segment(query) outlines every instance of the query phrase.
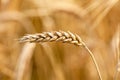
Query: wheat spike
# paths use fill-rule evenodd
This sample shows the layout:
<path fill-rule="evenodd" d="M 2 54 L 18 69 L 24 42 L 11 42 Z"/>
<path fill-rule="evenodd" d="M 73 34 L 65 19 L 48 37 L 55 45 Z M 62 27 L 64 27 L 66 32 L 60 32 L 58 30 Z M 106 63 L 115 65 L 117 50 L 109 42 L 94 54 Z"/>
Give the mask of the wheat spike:
<path fill-rule="evenodd" d="M 30 35 L 32 34 L 29 34 L 25 36 L 23 36 L 20 40 L 20 42 L 32 42 L 30 43 L 34 42 L 38 43 L 43 42 L 47 42 L 60 41 L 64 43 L 71 43 L 77 45 L 82 45 L 82 41 L 80 37 L 76 34 L 74 34 L 68 31 L 69 32 L 59 31 L 60 32 L 55 31 L 53 32 L 46 32 Z"/>
<path fill-rule="evenodd" d="M 95 58 L 93 54 L 86 45 L 77 34 L 74 34 L 69 31 L 68 32 L 60 31 L 55 31 L 51 32 L 46 32 L 34 34 L 29 34 L 25 36 L 24 36 L 18 40 L 21 42 L 29 42 L 34 43 L 47 42 L 51 42 L 56 41 L 54 42 L 59 41 L 60 41 L 64 43 L 70 43 L 74 44 L 78 46 L 82 46 L 87 50 L 91 57 L 94 63 L 99 76 L 100 80 L 102 80 L 102 79 L 101 75 L 100 70 L 97 63 Z"/>

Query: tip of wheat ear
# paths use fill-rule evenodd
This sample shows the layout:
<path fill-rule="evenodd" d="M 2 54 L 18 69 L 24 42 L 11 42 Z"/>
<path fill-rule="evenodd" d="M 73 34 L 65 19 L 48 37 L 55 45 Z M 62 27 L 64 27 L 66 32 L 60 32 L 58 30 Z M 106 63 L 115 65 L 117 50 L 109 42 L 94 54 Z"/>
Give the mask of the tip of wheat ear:
<path fill-rule="evenodd" d="M 64 43 L 70 43 L 80 46 L 78 45 L 82 45 L 82 41 L 80 37 L 76 34 L 74 34 L 69 31 L 65 32 L 66 31 L 54 31 L 52 32 L 46 32 L 34 34 L 30 34 L 26 35 L 19 39 L 20 42 L 27 42 L 36 43 L 45 42 L 60 41 Z"/>

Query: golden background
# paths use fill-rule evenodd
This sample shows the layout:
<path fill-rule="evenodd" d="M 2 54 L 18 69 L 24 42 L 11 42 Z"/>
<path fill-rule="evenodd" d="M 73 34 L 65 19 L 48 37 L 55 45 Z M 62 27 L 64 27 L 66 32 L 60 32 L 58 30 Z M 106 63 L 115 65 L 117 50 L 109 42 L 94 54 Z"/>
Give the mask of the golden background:
<path fill-rule="evenodd" d="M 120 0 L 0 0 L 0 80 L 99 80 L 98 74 L 92 61 L 87 51 L 83 48 L 78 47 L 71 44 L 51 42 L 46 43 L 36 44 L 19 43 L 18 39 L 24 35 L 29 34 L 38 33 L 46 31 L 60 31 L 58 30 L 66 31 L 70 31 L 79 35 L 93 53 L 98 63 L 103 80 L 119 80 L 120 78 L 120 49 Z"/>

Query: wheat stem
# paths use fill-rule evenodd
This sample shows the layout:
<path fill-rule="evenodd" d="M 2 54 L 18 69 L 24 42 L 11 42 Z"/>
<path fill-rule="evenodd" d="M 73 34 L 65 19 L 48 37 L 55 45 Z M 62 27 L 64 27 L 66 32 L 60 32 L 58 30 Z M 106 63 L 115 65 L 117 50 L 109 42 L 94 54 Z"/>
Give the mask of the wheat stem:
<path fill-rule="evenodd" d="M 102 80 L 102 79 L 101 75 L 100 70 L 97 63 L 95 58 L 93 54 L 90 50 L 86 45 L 77 34 L 74 34 L 68 31 L 69 32 L 59 31 L 54 31 L 52 32 L 46 32 L 30 35 L 32 34 L 29 34 L 25 36 L 23 36 L 20 40 L 20 42 L 27 42 L 36 43 L 47 42 L 51 42 L 56 41 L 54 42 L 59 41 L 60 41 L 64 43 L 70 43 L 74 44 L 78 46 L 82 46 L 87 50 L 91 57 L 93 61 L 99 76 L 100 80 Z"/>
<path fill-rule="evenodd" d="M 96 69 L 98 73 L 100 80 L 102 80 L 102 76 L 101 75 L 100 70 L 97 63 L 95 58 L 93 54 L 89 48 L 83 43 L 84 48 L 88 51 L 96 67 Z"/>
<path fill-rule="evenodd" d="M 25 80 L 23 79 L 27 77 L 27 75 L 25 76 L 23 76 L 27 73 L 29 73 L 28 76 L 29 74 L 30 76 L 30 72 L 28 72 L 28 71 L 30 67 L 29 68 L 30 63 L 33 53 L 34 50 L 36 46 L 36 44 L 34 43 L 28 44 L 30 43 L 26 43 L 24 46 L 20 56 L 18 60 L 18 64 L 17 64 L 15 73 L 14 80 Z"/>

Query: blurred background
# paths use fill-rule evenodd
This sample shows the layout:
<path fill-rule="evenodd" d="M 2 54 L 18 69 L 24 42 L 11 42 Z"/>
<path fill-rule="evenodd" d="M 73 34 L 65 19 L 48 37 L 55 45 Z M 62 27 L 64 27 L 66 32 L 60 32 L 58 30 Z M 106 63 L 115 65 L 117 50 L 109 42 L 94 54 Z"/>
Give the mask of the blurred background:
<path fill-rule="evenodd" d="M 53 43 L 30 44 L 26 43 L 19 43 L 18 39 L 26 34 L 31 34 L 38 33 L 46 31 L 57 31 L 61 30 L 66 31 L 70 31 L 79 35 L 93 53 L 100 68 L 100 70 L 103 80 L 120 80 L 120 51 L 120 0 L 0 0 L 0 80 L 99 80 L 99 78 L 94 64 L 88 53 L 84 48 L 80 47 L 70 44 L 51 42 Z"/>

